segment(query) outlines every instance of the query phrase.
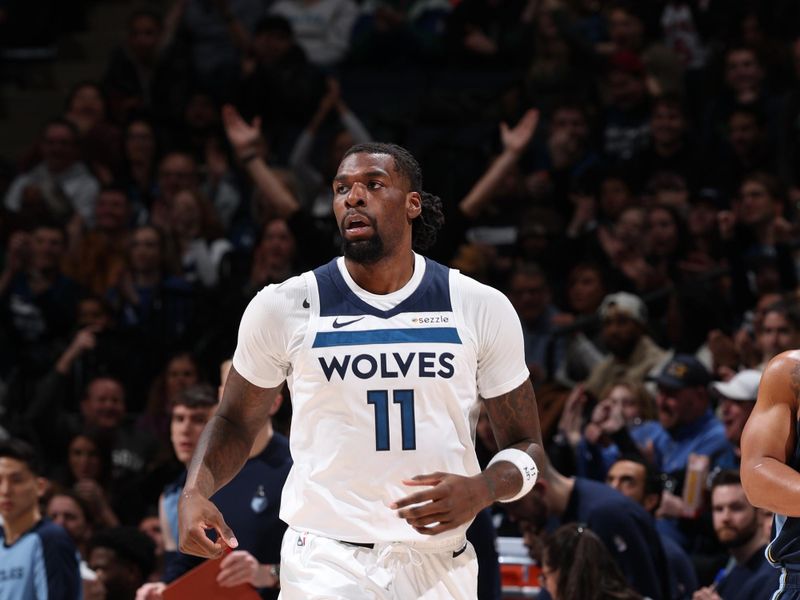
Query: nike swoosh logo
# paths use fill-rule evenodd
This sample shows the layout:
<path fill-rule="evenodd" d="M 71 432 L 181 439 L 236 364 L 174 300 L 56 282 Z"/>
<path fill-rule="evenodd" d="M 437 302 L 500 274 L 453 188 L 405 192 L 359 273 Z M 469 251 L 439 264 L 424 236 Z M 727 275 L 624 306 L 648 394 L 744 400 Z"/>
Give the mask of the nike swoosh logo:
<path fill-rule="evenodd" d="M 307 299 L 307 298 L 305 298 L 302 304 L 303 308 L 307 308 L 306 309 L 310 307 L 310 305 Z"/>
<path fill-rule="evenodd" d="M 357 322 L 361 320 L 366 317 L 361 317 L 348 321 L 342 322 L 338 322 L 338 317 L 335 319 L 332 325 L 334 329 L 336 329 L 350 325 Z"/>

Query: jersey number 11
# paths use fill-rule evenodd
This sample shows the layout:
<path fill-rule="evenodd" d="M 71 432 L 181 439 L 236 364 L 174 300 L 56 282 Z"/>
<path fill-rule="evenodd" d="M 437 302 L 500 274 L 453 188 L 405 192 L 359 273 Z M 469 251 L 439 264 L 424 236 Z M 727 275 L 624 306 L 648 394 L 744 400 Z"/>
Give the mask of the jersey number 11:
<path fill-rule="evenodd" d="M 388 451 L 390 447 L 388 390 L 372 390 L 367 392 L 367 403 L 374 406 L 375 414 L 375 423 L 376 451 Z M 414 402 L 414 390 L 392 390 L 393 404 L 400 404 L 400 415 L 403 450 L 416 450 Z"/>

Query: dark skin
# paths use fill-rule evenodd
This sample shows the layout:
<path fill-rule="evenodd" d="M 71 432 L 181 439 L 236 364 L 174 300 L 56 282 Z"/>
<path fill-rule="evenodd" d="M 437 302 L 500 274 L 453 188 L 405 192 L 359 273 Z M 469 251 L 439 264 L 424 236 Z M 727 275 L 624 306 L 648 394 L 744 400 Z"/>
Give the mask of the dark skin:
<path fill-rule="evenodd" d="M 800 350 L 789 350 L 778 355 L 769 362 L 761 378 L 756 404 L 743 431 L 741 442 L 742 453 L 741 478 L 746 495 L 751 504 L 783 515 L 795 517 L 800 516 L 800 474 L 787 464 L 793 454 L 796 444 L 796 426 L 800 404 Z"/>
<path fill-rule="evenodd" d="M 378 233 L 383 241 L 383 252 L 375 261 L 362 263 L 346 257 L 345 264 L 354 281 L 362 288 L 376 294 L 387 294 L 402 288 L 413 276 L 412 223 L 420 215 L 422 202 L 419 192 L 411 189 L 408 179 L 397 167 L 390 155 L 360 153 L 348 156 L 342 162 L 333 183 L 334 213 L 345 241 L 361 242 Z M 281 388 L 264 389 L 250 383 L 232 367 L 219 409 L 204 431 L 191 462 L 179 509 L 180 551 L 209 558 L 219 556 L 227 546 L 235 548 L 238 542 L 218 510 L 207 498 L 231 480 L 246 461 L 255 436 L 268 417 L 269 409 Z M 402 483 L 412 487 L 425 487 L 394 502 L 392 508 L 417 531 L 426 535 L 433 535 L 454 529 L 474 518 L 479 511 L 496 501 L 514 496 L 521 488 L 523 478 L 515 465 L 502 460 L 473 477 L 441 472 L 420 474 Z M 530 380 L 501 396 L 484 400 L 499 448 L 515 448 L 529 453 L 538 464 L 544 464 L 538 413 Z M 215 529 L 219 535 L 216 544 L 206 537 L 205 529 Z"/>

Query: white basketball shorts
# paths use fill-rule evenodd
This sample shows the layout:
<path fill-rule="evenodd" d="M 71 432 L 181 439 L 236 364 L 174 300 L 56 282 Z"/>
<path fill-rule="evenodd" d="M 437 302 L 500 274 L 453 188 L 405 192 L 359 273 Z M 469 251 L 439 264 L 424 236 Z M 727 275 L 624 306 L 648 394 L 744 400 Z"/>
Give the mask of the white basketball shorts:
<path fill-rule="evenodd" d="M 283 539 L 281 553 L 281 600 L 476 600 L 478 565 L 474 547 L 464 539 L 447 542 L 439 546 L 398 543 L 376 543 L 372 548 L 362 545 L 352 544 L 289 528 Z"/>

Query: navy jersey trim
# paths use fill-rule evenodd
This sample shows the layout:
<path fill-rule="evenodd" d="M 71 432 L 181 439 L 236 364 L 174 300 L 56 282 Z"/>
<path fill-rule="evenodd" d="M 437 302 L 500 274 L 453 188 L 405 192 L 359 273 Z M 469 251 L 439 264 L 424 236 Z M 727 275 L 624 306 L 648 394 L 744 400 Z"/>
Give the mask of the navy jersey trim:
<path fill-rule="evenodd" d="M 452 327 L 444 327 L 440 328 L 416 329 L 385 329 L 361 331 L 325 332 L 318 332 L 313 343 L 314 348 L 378 344 L 417 343 L 439 343 L 462 344 L 457 329 Z"/>
<path fill-rule="evenodd" d="M 449 283 L 449 268 L 426 258 L 426 266 L 423 278 L 416 290 L 407 298 L 390 310 L 381 310 L 370 305 L 359 298 L 347 285 L 336 263 L 335 259 L 313 271 L 319 290 L 321 317 L 370 315 L 386 319 L 403 313 L 414 312 L 448 312 L 452 310 Z"/>

